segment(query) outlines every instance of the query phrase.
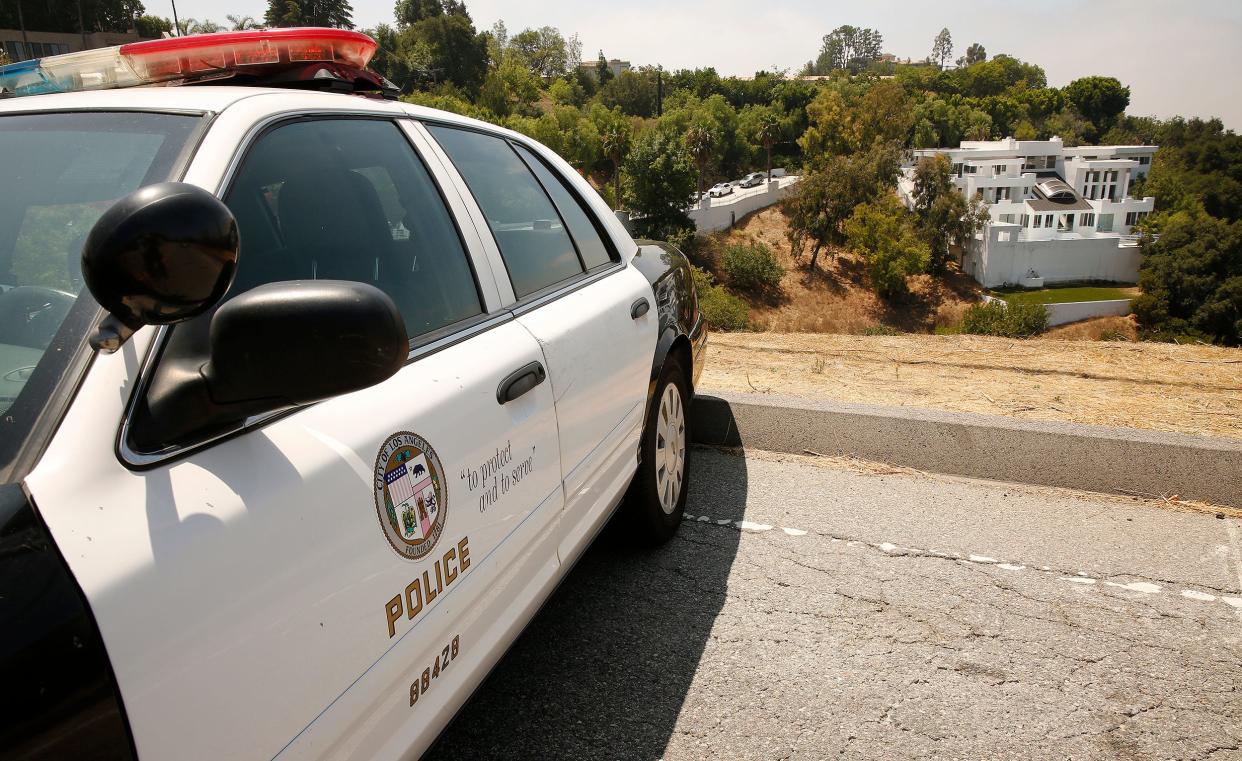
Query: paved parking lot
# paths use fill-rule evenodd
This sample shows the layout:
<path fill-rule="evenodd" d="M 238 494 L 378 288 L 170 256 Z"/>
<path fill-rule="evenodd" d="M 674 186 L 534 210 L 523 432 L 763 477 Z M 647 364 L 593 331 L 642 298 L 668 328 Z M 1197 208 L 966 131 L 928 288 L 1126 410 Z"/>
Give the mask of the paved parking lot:
<path fill-rule="evenodd" d="M 698 449 L 686 523 L 675 541 L 655 552 L 634 552 L 609 533 L 602 536 L 433 750 L 429 758 L 772 759 L 866 758 L 1079 759 L 1242 759 L 1242 522 L 1102 497 L 756 453 L 741 455 Z"/>

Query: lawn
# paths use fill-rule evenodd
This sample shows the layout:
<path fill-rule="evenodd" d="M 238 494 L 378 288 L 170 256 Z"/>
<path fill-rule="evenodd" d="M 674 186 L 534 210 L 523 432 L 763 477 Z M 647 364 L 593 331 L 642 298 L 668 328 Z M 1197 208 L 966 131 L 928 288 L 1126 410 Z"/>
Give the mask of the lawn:
<path fill-rule="evenodd" d="M 1032 290 L 994 290 L 992 294 L 1012 304 L 1049 304 L 1088 301 L 1131 299 L 1138 295 L 1138 289 L 1127 287 L 1069 287 Z"/>

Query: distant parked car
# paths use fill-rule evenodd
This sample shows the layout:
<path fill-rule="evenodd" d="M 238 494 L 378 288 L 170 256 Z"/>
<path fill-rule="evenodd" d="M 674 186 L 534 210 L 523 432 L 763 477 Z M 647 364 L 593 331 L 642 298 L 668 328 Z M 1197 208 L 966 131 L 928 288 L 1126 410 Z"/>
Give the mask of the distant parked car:
<path fill-rule="evenodd" d="M 748 188 L 757 186 L 762 184 L 765 179 L 765 175 L 759 172 L 755 172 L 747 175 L 739 181 L 738 185 L 743 188 Z"/>
<path fill-rule="evenodd" d="M 721 182 L 713 186 L 709 191 L 709 195 L 714 198 L 721 197 L 734 193 L 734 187 L 732 183 L 728 182 Z"/>

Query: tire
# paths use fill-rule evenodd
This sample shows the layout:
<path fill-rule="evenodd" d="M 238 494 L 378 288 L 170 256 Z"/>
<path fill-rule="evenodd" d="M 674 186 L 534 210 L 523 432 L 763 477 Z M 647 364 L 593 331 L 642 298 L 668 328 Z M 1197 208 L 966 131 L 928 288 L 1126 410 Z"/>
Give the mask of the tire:
<path fill-rule="evenodd" d="M 688 444 L 690 440 L 687 374 L 676 356 L 670 356 L 665 360 L 648 412 L 641 445 L 641 460 L 628 494 L 625 509 L 630 527 L 636 541 L 647 546 L 658 546 L 672 538 L 682 520 L 687 496 L 689 477 Z"/>

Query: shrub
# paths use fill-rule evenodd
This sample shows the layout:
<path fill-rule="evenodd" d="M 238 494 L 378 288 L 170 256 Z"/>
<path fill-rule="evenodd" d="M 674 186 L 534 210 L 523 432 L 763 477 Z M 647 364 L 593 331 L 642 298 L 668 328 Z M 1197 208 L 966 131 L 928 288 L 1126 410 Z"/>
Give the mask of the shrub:
<path fill-rule="evenodd" d="M 754 291 L 777 288 L 785 273 L 772 250 L 762 242 L 749 244 L 732 244 L 726 247 L 721 257 L 721 265 L 731 285 L 741 290 Z"/>
<path fill-rule="evenodd" d="M 893 327 L 881 324 L 877 324 L 864 328 L 863 335 L 870 336 L 895 336 L 902 335 L 901 331 Z"/>
<path fill-rule="evenodd" d="M 711 326 L 724 331 L 745 330 L 749 325 L 749 308 L 744 301 L 730 293 L 723 287 L 716 284 L 712 275 L 707 271 L 697 267 L 691 267 L 697 294 L 700 311 Z"/>
<path fill-rule="evenodd" d="M 961 326 L 962 333 L 1020 338 L 1031 337 L 1047 330 L 1047 312 L 1043 305 L 1031 304 L 1015 304 L 1007 305 L 997 301 L 972 305 L 964 314 Z"/>

